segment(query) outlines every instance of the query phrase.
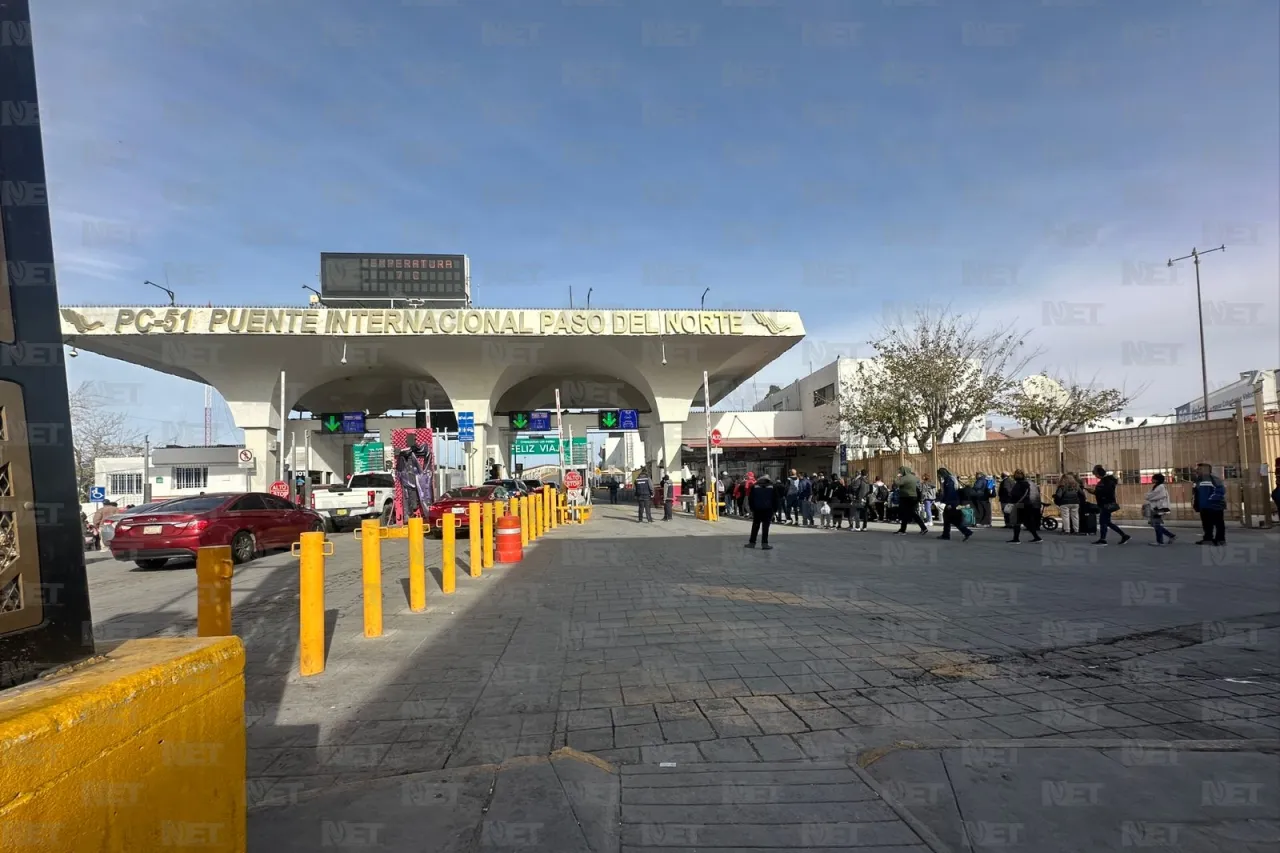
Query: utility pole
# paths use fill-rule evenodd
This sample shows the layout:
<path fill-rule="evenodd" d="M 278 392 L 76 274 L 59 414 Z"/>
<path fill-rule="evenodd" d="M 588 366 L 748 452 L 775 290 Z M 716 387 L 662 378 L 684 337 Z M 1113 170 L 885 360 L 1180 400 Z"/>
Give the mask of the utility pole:
<path fill-rule="evenodd" d="M 144 440 L 143 473 L 142 503 L 150 503 L 152 491 L 150 483 L 151 478 L 150 467 L 150 448 L 149 435 L 145 435 Z"/>
<path fill-rule="evenodd" d="M 1194 247 L 1189 255 L 1178 258 L 1171 258 L 1168 262 L 1169 267 L 1180 261 L 1192 259 L 1195 271 L 1197 309 L 1199 328 L 1199 339 L 1202 377 L 1202 401 L 1204 409 L 1204 418 L 1207 422 L 1210 417 L 1207 372 L 1202 299 L 1201 298 L 1200 265 L 1200 255 L 1220 251 L 1225 251 L 1225 243 L 1217 248 L 1199 252 Z"/>

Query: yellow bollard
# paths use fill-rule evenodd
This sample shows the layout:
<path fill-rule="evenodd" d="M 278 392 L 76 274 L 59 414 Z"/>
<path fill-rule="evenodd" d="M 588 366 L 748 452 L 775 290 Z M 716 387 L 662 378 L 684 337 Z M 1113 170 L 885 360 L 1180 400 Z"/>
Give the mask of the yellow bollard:
<path fill-rule="evenodd" d="M 485 502 L 483 506 L 482 557 L 482 568 L 487 569 L 492 568 L 494 564 L 494 518 L 501 504 L 494 502 Z"/>
<path fill-rule="evenodd" d="M 456 586 L 456 555 L 455 550 L 456 528 L 454 517 L 451 512 L 445 512 L 441 518 L 442 545 L 441 584 L 443 594 L 453 594 Z"/>
<path fill-rule="evenodd" d="M 536 541 L 541 535 L 541 521 L 542 517 L 541 500 L 541 490 L 533 492 L 530 496 L 530 537 L 531 541 Z"/>
<path fill-rule="evenodd" d="M 197 550 L 197 581 L 198 637 L 216 637 L 231 636 L 231 581 L 234 569 L 229 546 L 205 546 Z"/>
<path fill-rule="evenodd" d="M 544 485 L 541 489 L 542 500 L 541 505 L 543 512 L 543 517 L 542 524 L 544 532 L 552 529 L 551 516 L 551 509 L 552 505 L 548 486 Z"/>
<path fill-rule="evenodd" d="M 513 515 L 519 515 L 519 500 L 518 496 L 513 495 L 510 499 L 509 503 L 508 514 Z"/>
<path fill-rule="evenodd" d="M 474 578 L 481 577 L 482 564 L 481 549 L 482 527 L 482 508 L 480 502 L 472 502 L 468 508 L 469 544 L 469 575 Z"/>
<path fill-rule="evenodd" d="M 522 495 L 519 499 L 519 511 L 521 526 L 521 542 L 522 548 L 526 548 L 529 544 L 529 511 L 528 498 Z"/>
<path fill-rule="evenodd" d="M 381 580 L 381 543 L 379 522 L 375 519 L 367 519 L 361 523 L 363 601 L 364 605 L 364 636 L 369 638 L 383 636 L 383 608 Z"/>
<path fill-rule="evenodd" d="M 324 594 L 325 557 L 332 553 L 332 543 L 326 541 L 324 532 L 306 532 L 301 534 L 295 553 L 300 557 L 299 572 L 299 639 L 300 675 L 307 676 L 323 672 L 325 667 L 324 651 L 325 646 Z"/>
<path fill-rule="evenodd" d="M 426 610 L 425 556 L 424 551 L 424 520 L 416 515 L 408 520 L 408 561 L 410 600 L 410 608 L 412 612 L 422 612 Z"/>

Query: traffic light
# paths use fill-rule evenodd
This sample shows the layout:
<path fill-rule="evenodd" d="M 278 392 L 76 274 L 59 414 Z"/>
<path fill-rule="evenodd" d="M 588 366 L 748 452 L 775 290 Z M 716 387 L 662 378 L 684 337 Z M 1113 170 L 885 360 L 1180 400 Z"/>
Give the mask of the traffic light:
<path fill-rule="evenodd" d="M 598 413 L 598 429 L 603 430 L 618 430 L 620 421 L 618 410 L 603 410 Z"/>
<path fill-rule="evenodd" d="M 518 411 L 509 413 L 509 425 L 511 429 L 520 430 L 528 429 L 531 421 L 531 413 L 527 411 Z"/>

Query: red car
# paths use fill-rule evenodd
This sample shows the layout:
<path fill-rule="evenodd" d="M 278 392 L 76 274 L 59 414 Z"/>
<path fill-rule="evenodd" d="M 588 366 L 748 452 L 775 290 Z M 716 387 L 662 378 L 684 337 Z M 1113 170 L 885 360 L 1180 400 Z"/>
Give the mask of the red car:
<path fill-rule="evenodd" d="M 487 484 L 480 486 L 469 486 L 450 490 L 428 508 L 427 520 L 430 530 L 438 532 L 442 527 L 443 516 L 448 512 L 456 518 L 455 530 L 469 531 L 469 506 L 473 503 L 502 500 L 508 500 L 512 494 L 502 485 Z"/>
<path fill-rule="evenodd" d="M 266 493 L 222 493 L 170 500 L 145 512 L 119 518 L 109 547 L 115 560 L 133 561 L 142 569 L 159 569 L 171 558 L 195 558 L 197 549 L 204 546 L 230 545 L 235 564 L 243 563 L 268 550 L 289 548 L 302 532 L 324 530 L 323 518 L 312 511 Z"/>

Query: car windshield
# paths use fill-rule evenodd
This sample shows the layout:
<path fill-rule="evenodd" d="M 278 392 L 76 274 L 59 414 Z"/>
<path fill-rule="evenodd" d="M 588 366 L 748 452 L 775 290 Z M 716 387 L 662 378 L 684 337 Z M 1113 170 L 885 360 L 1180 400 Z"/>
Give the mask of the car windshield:
<path fill-rule="evenodd" d="M 227 495 L 219 496 L 202 496 L 178 499 L 158 505 L 150 511 L 154 514 L 185 514 L 206 512 L 217 508 L 227 501 Z"/>
<path fill-rule="evenodd" d="M 478 486 L 480 487 L 472 486 L 463 487 L 452 489 L 445 493 L 445 498 L 456 499 L 478 499 L 487 500 L 493 497 L 496 487 L 491 485 Z"/>

